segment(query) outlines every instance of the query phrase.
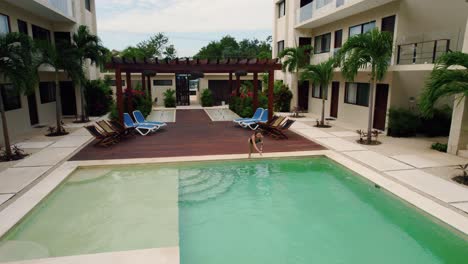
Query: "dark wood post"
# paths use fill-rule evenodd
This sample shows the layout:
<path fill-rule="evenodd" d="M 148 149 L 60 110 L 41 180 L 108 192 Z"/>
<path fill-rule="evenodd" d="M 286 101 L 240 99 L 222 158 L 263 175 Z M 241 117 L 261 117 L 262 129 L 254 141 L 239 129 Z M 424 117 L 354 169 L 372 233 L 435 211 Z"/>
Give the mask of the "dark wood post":
<path fill-rule="evenodd" d="M 238 74 L 236 74 L 236 95 L 239 96 L 240 96 L 240 75 Z"/>
<path fill-rule="evenodd" d="M 123 106 L 124 102 L 123 101 L 122 82 L 121 70 L 120 68 L 116 68 L 115 70 L 116 86 L 116 94 L 117 104 L 118 114 L 119 120 L 122 125 L 124 125 L 123 118 Z"/>
<path fill-rule="evenodd" d="M 271 121 L 273 117 L 273 113 L 274 95 L 274 71 L 272 70 L 269 71 L 268 91 L 268 120 Z"/>
<path fill-rule="evenodd" d="M 147 84 L 148 94 L 152 101 L 152 89 L 151 80 L 151 76 L 147 76 Z"/>
<path fill-rule="evenodd" d="M 253 74 L 253 108 L 254 112 L 258 107 L 259 104 L 258 99 L 258 74 L 259 73 L 255 72 Z"/>
<path fill-rule="evenodd" d="M 126 76 L 127 92 L 127 109 L 128 113 L 131 113 L 133 111 L 132 98 L 132 87 L 131 76 L 131 72 L 126 72 Z"/>
<path fill-rule="evenodd" d="M 232 72 L 229 72 L 229 87 L 232 94 L 233 90 L 233 83 L 232 85 L 233 79 Z"/>
<path fill-rule="evenodd" d="M 145 92 L 146 92 L 146 87 L 145 76 L 143 72 L 142 73 L 141 77 L 142 79 L 141 83 L 142 81 L 142 91 Z"/>

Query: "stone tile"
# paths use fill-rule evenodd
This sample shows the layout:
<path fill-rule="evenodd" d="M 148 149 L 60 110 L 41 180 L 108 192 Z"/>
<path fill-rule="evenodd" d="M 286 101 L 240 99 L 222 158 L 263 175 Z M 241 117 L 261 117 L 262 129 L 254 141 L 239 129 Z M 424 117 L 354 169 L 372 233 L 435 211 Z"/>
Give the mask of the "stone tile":
<path fill-rule="evenodd" d="M 296 122 L 292 124 L 291 128 L 295 129 L 308 128 L 312 128 L 312 126 L 305 124 L 306 123 L 296 121 Z"/>
<path fill-rule="evenodd" d="M 91 139 L 91 135 L 83 136 L 68 135 L 58 141 L 49 147 L 56 148 L 76 147 L 78 147 L 84 144 L 89 140 Z"/>
<path fill-rule="evenodd" d="M 432 175 L 420 170 L 406 170 L 404 171 L 397 171 L 387 172 L 387 174 L 412 187 L 430 195 L 436 198 L 445 202 L 453 202 L 468 201 L 468 189 L 465 188 L 457 184 L 440 178 L 436 176 Z"/>
<path fill-rule="evenodd" d="M 0 193 L 16 193 L 20 191 L 51 168 L 49 165 L 44 167 L 38 167 L 16 168 L 10 168 L 0 173 Z"/>
<path fill-rule="evenodd" d="M 330 134 L 331 134 L 338 137 L 358 137 L 358 134 L 356 132 L 348 131 L 336 131 L 334 132 L 330 132 Z"/>
<path fill-rule="evenodd" d="M 25 141 L 16 144 L 14 144 L 20 148 L 25 149 L 41 149 L 46 147 L 54 143 L 54 141 L 36 141 L 38 142 L 30 141 Z"/>
<path fill-rule="evenodd" d="M 326 146 L 338 151 L 357 151 L 366 150 L 365 148 L 355 143 L 347 141 L 343 139 L 339 138 L 315 138 L 314 141 L 315 141 Z"/>
<path fill-rule="evenodd" d="M 71 154 L 77 149 L 75 148 L 53 148 L 49 147 L 49 148 L 44 149 L 37 153 L 31 156 L 16 164 L 14 167 L 21 167 L 42 166 L 52 166 L 57 164 Z"/>
<path fill-rule="evenodd" d="M 442 164 L 436 161 L 426 158 L 421 155 L 396 155 L 391 157 L 395 159 L 403 162 L 417 168 L 425 168 L 438 167 L 443 166 Z"/>
<path fill-rule="evenodd" d="M 463 211 L 468 213 L 468 202 L 465 202 L 461 203 L 452 203 L 451 205 L 461 210 L 463 210 Z"/>
<path fill-rule="evenodd" d="M 461 164 L 465 164 L 468 163 L 468 159 L 466 159 L 452 155 L 444 153 L 436 152 L 432 151 L 431 153 L 428 149 L 428 153 L 421 153 L 410 155 L 397 155 L 391 156 L 394 158 L 409 164 L 418 168 L 442 167 L 443 166 L 453 166 Z"/>
<path fill-rule="evenodd" d="M 319 138 L 336 137 L 326 132 L 320 131 L 322 130 L 315 128 L 311 127 L 309 128 L 302 128 L 294 129 L 294 130 L 308 138 Z"/>
<path fill-rule="evenodd" d="M 413 169 L 413 167 L 383 155 L 376 152 L 370 151 L 353 151 L 351 152 L 345 152 L 345 154 L 371 167 L 380 171 L 400 170 Z"/>
<path fill-rule="evenodd" d="M 4 203 L 10 199 L 10 198 L 14 196 L 14 194 L 0 194 L 0 205 Z"/>
<path fill-rule="evenodd" d="M 72 136 L 89 136 L 90 134 L 85 128 L 81 128 L 70 134 Z"/>

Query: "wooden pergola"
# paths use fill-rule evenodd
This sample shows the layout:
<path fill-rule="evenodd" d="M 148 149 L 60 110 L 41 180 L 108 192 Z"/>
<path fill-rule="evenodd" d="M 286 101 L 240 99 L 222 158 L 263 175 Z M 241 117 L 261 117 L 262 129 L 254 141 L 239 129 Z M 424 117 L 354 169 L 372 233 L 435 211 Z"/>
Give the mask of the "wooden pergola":
<path fill-rule="evenodd" d="M 202 73 L 229 73 L 229 86 L 233 92 L 233 74 L 236 74 L 236 94 L 239 95 L 240 91 L 240 79 L 241 73 L 252 73 L 254 81 L 253 102 L 253 109 L 258 108 L 258 74 L 268 72 L 269 76 L 268 85 L 268 100 L 269 120 L 272 120 L 274 98 L 273 94 L 274 82 L 274 70 L 281 70 L 281 65 L 277 59 L 218 59 L 214 60 L 202 59 L 188 59 L 160 60 L 156 58 L 146 58 L 142 60 L 134 58 L 127 58 L 113 57 L 110 63 L 106 64 L 106 68 L 115 70 L 117 106 L 120 120 L 123 122 L 123 115 L 124 107 L 122 85 L 122 73 L 126 74 L 127 90 L 132 90 L 131 83 L 131 73 L 142 73 L 142 89 L 146 89 L 145 78 L 151 78 L 145 74 L 149 72 L 158 73 L 170 73 L 179 74 Z"/>

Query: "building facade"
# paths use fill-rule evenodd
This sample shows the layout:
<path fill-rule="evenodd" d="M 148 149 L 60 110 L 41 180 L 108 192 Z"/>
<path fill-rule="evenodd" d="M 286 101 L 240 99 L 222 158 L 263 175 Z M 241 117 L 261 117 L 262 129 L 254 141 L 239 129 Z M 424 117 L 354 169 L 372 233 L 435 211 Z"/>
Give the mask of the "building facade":
<path fill-rule="evenodd" d="M 71 41 L 71 37 L 80 25 L 86 25 L 92 34 L 97 34 L 96 16 L 94 0 L 1 0 L 0 5 L 0 33 L 21 32 L 28 35 L 34 39 L 47 41 L 54 43 L 59 40 Z M 0 87 L 3 91 L 10 136 L 14 140 L 16 135 L 27 133 L 38 126 L 46 126 L 55 122 L 56 97 L 55 99 L 54 68 L 42 66 L 39 69 L 39 81 L 32 94 L 24 95 L 14 93 L 10 84 L 1 82 Z M 65 73 L 60 73 L 61 102 L 63 115 L 75 117 L 80 114 L 80 98 L 79 87 L 75 87 Z M 85 73 L 89 79 L 96 79 L 99 75 L 98 69 L 94 66 L 87 65 Z M 0 139 L 3 141 L 3 134 Z"/>
<path fill-rule="evenodd" d="M 274 0 L 275 9 L 273 36 L 273 56 L 277 57 L 280 51 L 287 47 L 295 47 L 303 45 L 312 45 L 314 50 L 310 63 L 315 64 L 326 60 L 335 54 L 350 36 L 364 33 L 375 28 L 389 32 L 393 35 L 394 47 L 390 68 L 384 79 L 378 83 L 375 93 L 374 128 L 385 131 L 388 123 L 387 113 L 390 108 L 399 108 L 416 109 L 421 92 L 437 58 L 449 51 L 467 51 L 467 33 L 468 3 L 463 0 L 450 0 L 446 1 L 432 0 Z M 353 82 L 344 79 L 339 69 L 336 69 L 331 87 L 316 87 L 306 82 L 302 83 L 298 81 L 298 73 L 279 73 L 275 75 L 288 84 L 294 94 L 293 105 L 316 115 L 321 113 L 321 97 L 324 92 L 327 98 L 325 115 L 350 124 L 357 129 L 367 128 L 369 97 L 369 70 L 361 70 Z M 458 115 L 454 119 L 453 127 L 461 136 L 455 142 L 451 136 L 450 152 L 456 154 L 459 149 L 466 149 L 468 142 L 467 123 L 460 123 L 464 118 Z M 467 109 L 459 109 L 453 112 L 462 113 Z M 448 100 L 440 104 L 453 102 Z"/>

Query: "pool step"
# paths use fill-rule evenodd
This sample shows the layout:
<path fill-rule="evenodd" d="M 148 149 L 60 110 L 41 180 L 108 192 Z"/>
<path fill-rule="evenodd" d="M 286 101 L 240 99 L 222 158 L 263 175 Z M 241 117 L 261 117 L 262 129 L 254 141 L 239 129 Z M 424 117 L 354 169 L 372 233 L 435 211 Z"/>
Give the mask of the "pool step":
<path fill-rule="evenodd" d="M 210 177 L 210 175 L 206 174 L 201 174 L 195 177 L 191 177 L 184 179 L 180 179 L 179 182 L 179 188 L 182 188 L 187 187 L 193 185 L 199 184 L 207 181 Z"/>
<path fill-rule="evenodd" d="M 234 182 L 234 176 L 225 175 L 219 174 L 214 175 L 209 175 L 208 178 L 209 179 L 197 181 L 195 179 L 191 179 L 194 184 L 190 185 L 187 185 L 183 187 L 179 187 L 179 202 L 198 202 L 213 198 L 225 193 Z M 199 176 L 200 179 L 204 179 L 204 176 Z"/>
<path fill-rule="evenodd" d="M 204 171 L 200 170 L 183 170 L 181 171 L 180 172 L 179 179 L 182 180 L 188 180 L 199 177 L 202 173 Z"/>

